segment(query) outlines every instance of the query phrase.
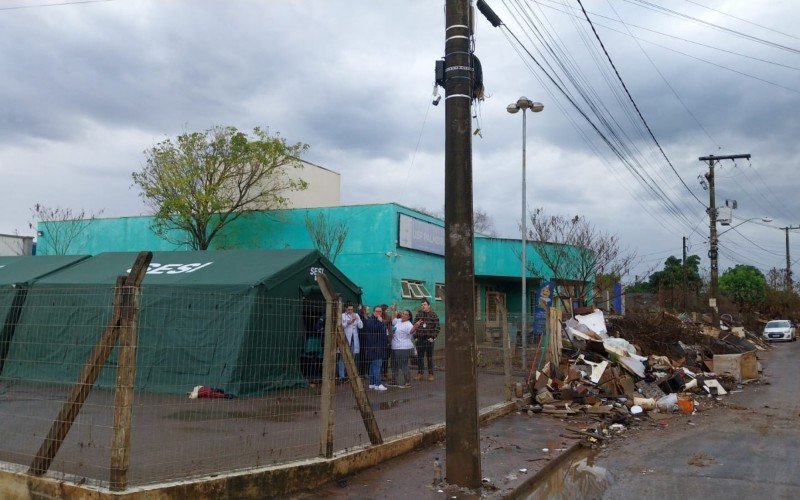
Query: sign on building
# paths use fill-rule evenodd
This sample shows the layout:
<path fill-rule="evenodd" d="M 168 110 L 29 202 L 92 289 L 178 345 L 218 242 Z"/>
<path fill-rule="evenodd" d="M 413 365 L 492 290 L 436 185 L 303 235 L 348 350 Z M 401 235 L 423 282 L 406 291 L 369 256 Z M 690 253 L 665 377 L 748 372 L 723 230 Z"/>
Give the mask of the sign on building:
<path fill-rule="evenodd" d="M 399 229 L 398 246 L 410 249 L 429 253 L 444 256 L 445 252 L 445 235 L 443 227 L 403 214 L 399 214 Z"/>

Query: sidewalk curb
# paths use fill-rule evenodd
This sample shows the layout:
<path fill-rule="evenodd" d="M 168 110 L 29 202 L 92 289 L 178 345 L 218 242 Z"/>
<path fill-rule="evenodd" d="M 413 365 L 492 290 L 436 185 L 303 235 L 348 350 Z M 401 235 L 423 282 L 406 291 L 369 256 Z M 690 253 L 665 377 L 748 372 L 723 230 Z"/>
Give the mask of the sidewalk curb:
<path fill-rule="evenodd" d="M 278 465 L 244 469 L 219 475 L 195 477 L 182 480 L 131 488 L 123 492 L 110 492 L 108 488 L 64 481 L 51 476 L 31 476 L 22 470 L 0 470 L 0 497 L 27 499 L 40 498 L 91 499 L 160 500 L 174 498 L 284 498 L 291 494 L 317 487 L 379 464 L 412 451 L 428 447 L 445 438 L 445 423 L 439 423 L 397 436 L 380 445 L 366 445 L 335 454 L 333 458 L 312 458 Z M 518 406 L 514 400 L 485 407 L 479 411 L 479 424 L 482 426 L 493 420 L 515 411 Z"/>
<path fill-rule="evenodd" d="M 528 492 L 534 489 L 535 486 L 555 469 L 572 458 L 579 450 L 583 448 L 582 442 L 577 442 L 571 446 L 547 463 L 543 468 L 514 488 L 512 491 L 501 496 L 502 499 L 507 499 L 511 500 L 522 497 L 523 492 Z"/>

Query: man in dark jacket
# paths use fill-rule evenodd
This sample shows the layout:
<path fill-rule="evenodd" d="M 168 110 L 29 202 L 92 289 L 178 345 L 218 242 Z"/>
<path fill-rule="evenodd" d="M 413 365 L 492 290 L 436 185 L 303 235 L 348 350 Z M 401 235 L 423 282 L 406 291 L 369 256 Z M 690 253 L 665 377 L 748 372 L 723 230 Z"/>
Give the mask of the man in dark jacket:
<path fill-rule="evenodd" d="M 381 383 L 381 366 L 383 363 L 384 352 L 388 349 L 388 340 L 387 329 L 383 319 L 381 306 L 375 306 L 373 310 L 373 315 L 363 322 L 363 327 L 361 331 L 363 342 L 361 346 L 361 355 L 364 360 L 369 363 L 369 389 L 384 391 L 388 389 Z"/>
<path fill-rule="evenodd" d="M 418 373 L 415 380 L 423 380 L 423 374 L 424 362 L 427 358 L 428 372 L 428 381 L 434 381 L 434 372 L 433 355 L 435 340 L 440 331 L 440 322 L 437 314 L 431 310 L 429 300 L 423 299 L 421 303 L 421 309 L 417 312 L 416 321 L 422 321 L 421 325 L 416 331 L 416 337 L 417 365 Z"/>

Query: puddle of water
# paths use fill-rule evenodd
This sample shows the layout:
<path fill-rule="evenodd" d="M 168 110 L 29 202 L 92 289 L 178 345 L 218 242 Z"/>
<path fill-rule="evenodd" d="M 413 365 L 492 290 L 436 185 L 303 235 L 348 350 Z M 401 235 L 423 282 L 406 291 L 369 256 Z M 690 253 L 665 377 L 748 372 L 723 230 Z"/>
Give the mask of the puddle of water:
<path fill-rule="evenodd" d="M 576 452 L 571 459 L 564 462 L 553 470 L 539 481 L 532 490 L 520 496 L 529 500 L 546 499 L 598 499 L 603 497 L 603 492 L 613 483 L 613 478 L 608 470 L 595 464 L 595 458 L 598 452 L 597 450 L 582 449 Z"/>
<path fill-rule="evenodd" d="M 298 414 L 314 412 L 318 409 L 314 405 L 301 403 L 288 403 L 267 406 L 263 411 L 251 411 L 233 410 L 218 408 L 200 408 L 185 410 L 181 410 L 168 415 L 167 418 L 173 419 L 186 422 L 196 422 L 226 420 L 237 419 L 250 419 L 265 420 L 279 422 L 290 422 L 295 420 Z"/>
<path fill-rule="evenodd" d="M 388 410 L 396 407 L 402 404 L 410 403 L 410 398 L 399 400 L 392 400 L 381 402 L 377 404 L 373 403 L 372 404 L 373 411 L 378 410 Z M 358 406 L 355 406 L 354 409 L 358 410 Z"/>
<path fill-rule="evenodd" d="M 223 420 L 237 418 L 246 418 L 249 416 L 247 413 L 239 411 L 218 410 L 198 409 L 194 409 L 190 410 L 182 410 L 171 414 L 166 417 L 169 418 L 187 422 L 195 422 L 215 420 Z"/>

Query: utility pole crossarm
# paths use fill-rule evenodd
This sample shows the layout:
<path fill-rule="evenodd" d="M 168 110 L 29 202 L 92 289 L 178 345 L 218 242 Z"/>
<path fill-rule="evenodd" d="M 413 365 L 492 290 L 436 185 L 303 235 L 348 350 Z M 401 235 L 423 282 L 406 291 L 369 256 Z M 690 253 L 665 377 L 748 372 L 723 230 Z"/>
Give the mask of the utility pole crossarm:
<path fill-rule="evenodd" d="M 748 154 L 739 154 L 735 155 L 729 155 L 719 156 L 711 155 L 702 157 L 698 157 L 699 161 L 705 161 L 703 162 L 711 161 L 728 159 L 732 160 L 739 159 L 750 159 L 752 155 Z"/>

